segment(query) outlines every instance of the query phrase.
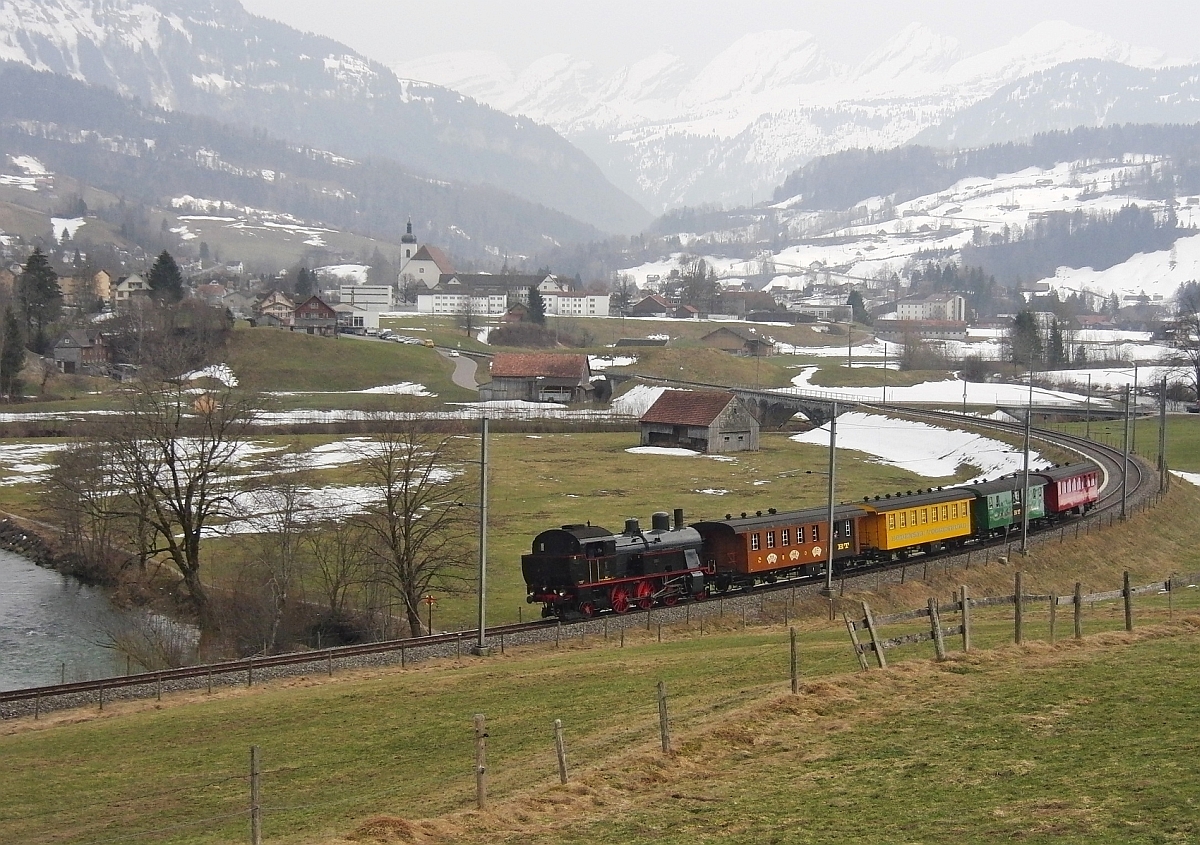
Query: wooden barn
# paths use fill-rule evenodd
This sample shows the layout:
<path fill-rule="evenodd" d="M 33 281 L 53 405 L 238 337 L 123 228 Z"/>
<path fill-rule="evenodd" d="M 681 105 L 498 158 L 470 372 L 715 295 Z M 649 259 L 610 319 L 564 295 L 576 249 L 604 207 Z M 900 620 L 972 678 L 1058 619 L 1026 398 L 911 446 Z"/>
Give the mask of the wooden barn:
<path fill-rule="evenodd" d="M 772 355 L 774 348 L 773 342 L 753 332 L 737 327 L 727 327 L 723 326 L 701 337 L 699 342 L 707 347 L 719 349 L 732 354 L 759 357 Z"/>
<path fill-rule="evenodd" d="M 759 423 L 740 399 L 732 393 L 666 390 L 640 419 L 641 446 L 680 447 L 710 454 L 716 454 L 739 451 L 756 451 L 759 447 Z"/>
<path fill-rule="evenodd" d="M 561 402 L 565 404 L 590 401 L 594 398 L 587 355 L 571 354 L 496 353 L 491 363 L 491 382 L 480 386 L 480 397 L 483 401 L 498 400 L 513 400 Z"/>

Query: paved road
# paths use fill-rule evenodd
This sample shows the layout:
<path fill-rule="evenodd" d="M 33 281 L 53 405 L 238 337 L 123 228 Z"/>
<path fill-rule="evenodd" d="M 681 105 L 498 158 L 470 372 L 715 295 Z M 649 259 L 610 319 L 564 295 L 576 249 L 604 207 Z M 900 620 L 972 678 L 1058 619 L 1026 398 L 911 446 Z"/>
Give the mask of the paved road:
<path fill-rule="evenodd" d="M 447 351 L 439 349 L 437 353 L 454 362 L 455 367 L 451 377 L 454 384 L 469 390 L 478 391 L 476 376 L 477 362 L 471 357 L 464 355 L 453 357 Z"/>

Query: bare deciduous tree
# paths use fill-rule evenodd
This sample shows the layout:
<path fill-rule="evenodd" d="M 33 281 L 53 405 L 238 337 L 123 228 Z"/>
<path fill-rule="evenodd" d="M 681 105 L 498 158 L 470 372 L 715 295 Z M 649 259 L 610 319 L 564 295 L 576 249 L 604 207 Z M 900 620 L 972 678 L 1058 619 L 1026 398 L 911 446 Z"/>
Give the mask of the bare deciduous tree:
<path fill-rule="evenodd" d="M 364 482 L 376 489 L 378 497 L 356 521 L 366 530 L 375 578 L 384 583 L 403 608 L 411 632 L 418 636 L 424 628 L 419 613 L 421 598 L 435 586 L 442 592 L 459 588 L 473 557 L 471 542 L 475 527 L 474 511 L 462 506 L 471 488 L 453 465 L 459 461 L 454 437 L 424 432 L 417 421 L 386 421 L 372 445 L 363 465 Z"/>
<path fill-rule="evenodd" d="M 200 577 L 202 543 L 207 526 L 233 512 L 236 457 L 247 436 L 256 403 L 232 387 L 224 386 L 197 395 L 190 390 L 190 383 L 179 380 L 138 383 L 128 395 L 120 425 L 113 428 L 103 443 L 114 461 L 114 484 L 146 508 L 145 519 L 157 543 L 152 553 L 165 553 L 180 575 L 203 626 L 208 622 L 208 594 Z"/>

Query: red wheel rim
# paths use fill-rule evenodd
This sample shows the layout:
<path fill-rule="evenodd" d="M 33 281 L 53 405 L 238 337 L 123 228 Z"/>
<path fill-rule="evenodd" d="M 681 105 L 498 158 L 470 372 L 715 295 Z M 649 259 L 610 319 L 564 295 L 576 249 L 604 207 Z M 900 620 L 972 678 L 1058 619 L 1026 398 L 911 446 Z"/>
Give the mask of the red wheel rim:
<path fill-rule="evenodd" d="M 651 581 L 646 580 L 638 583 L 636 589 L 635 596 L 638 606 L 644 610 L 649 610 L 653 604 L 653 595 L 654 589 Z"/>
<path fill-rule="evenodd" d="M 628 612 L 629 608 L 629 591 L 623 586 L 616 586 L 612 588 L 610 595 L 610 604 L 614 612 L 618 614 L 624 614 Z"/>
<path fill-rule="evenodd" d="M 579 613 L 586 618 L 592 618 L 595 614 L 595 605 L 591 602 L 584 602 L 579 605 Z"/>
<path fill-rule="evenodd" d="M 668 592 L 662 597 L 662 603 L 666 606 L 673 606 L 677 604 L 679 600 L 679 594 Z"/>
<path fill-rule="evenodd" d="M 706 590 L 702 590 L 692 595 L 695 602 L 701 602 L 707 600 L 708 594 Z"/>

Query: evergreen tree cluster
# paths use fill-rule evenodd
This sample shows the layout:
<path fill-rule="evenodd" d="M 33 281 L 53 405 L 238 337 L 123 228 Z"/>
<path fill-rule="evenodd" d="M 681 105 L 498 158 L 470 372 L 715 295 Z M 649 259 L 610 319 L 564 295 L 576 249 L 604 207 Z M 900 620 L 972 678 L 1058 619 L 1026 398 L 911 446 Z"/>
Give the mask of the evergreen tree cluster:
<path fill-rule="evenodd" d="M 1160 221 L 1152 209 L 1129 205 L 1114 213 L 1085 213 L 1081 210 L 1040 219 L 1020 231 L 996 238 L 993 242 L 965 247 L 962 254 L 963 265 L 976 266 L 1005 284 L 1053 276 L 1059 266 L 1080 267 L 1088 266 L 1101 271 L 1124 262 L 1137 253 L 1168 250 L 1186 230 L 1180 229 L 1173 214 Z"/>

